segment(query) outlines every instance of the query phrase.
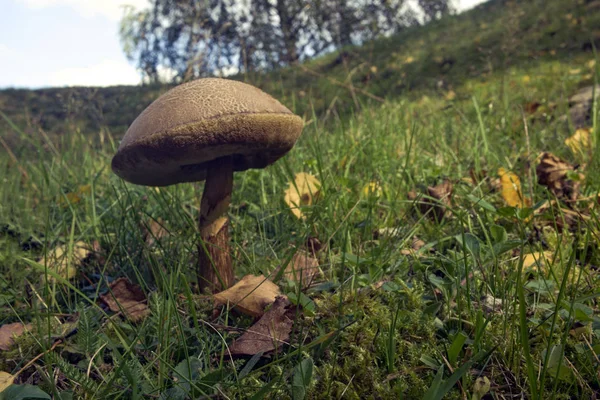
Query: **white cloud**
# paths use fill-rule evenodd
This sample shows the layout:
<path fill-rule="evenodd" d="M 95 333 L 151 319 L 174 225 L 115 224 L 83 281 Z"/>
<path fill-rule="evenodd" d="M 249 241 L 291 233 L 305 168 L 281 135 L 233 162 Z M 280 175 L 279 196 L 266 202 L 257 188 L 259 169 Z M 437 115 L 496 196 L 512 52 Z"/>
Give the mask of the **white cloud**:
<path fill-rule="evenodd" d="M 72 8 L 83 16 L 88 17 L 93 17 L 99 15 L 103 16 L 115 21 L 120 19 L 123 14 L 123 6 L 129 5 L 139 9 L 147 7 L 149 4 L 148 0 L 17 0 L 26 6 L 33 9 L 41 9 L 60 6 L 68 7 Z"/>
<path fill-rule="evenodd" d="M 49 79 L 48 84 L 52 86 L 100 86 L 123 85 L 135 85 L 141 82 L 140 74 L 135 68 L 124 61 L 105 60 L 99 64 L 83 67 L 79 67 L 65 68 L 51 73 Z"/>

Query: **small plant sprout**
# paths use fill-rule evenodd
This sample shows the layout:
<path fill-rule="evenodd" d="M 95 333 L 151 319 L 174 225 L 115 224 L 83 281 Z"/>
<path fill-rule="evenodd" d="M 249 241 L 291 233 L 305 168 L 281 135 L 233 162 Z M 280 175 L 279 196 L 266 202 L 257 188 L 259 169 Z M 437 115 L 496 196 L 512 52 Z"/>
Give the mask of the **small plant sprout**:
<path fill-rule="evenodd" d="M 214 78 L 205 78 L 180 85 L 168 91 L 152 103 L 136 118 L 127 131 L 112 161 L 112 169 L 120 177 L 134 184 L 153 186 L 161 186 L 206 180 L 200 208 L 199 227 L 201 238 L 197 275 L 200 290 L 212 291 L 229 288 L 233 284 L 234 276 L 229 246 L 228 221 L 226 214 L 230 201 L 233 183 L 233 172 L 256 168 L 263 168 L 273 163 L 288 152 L 295 144 L 303 128 L 303 121 L 275 99 L 257 88 L 237 81 Z"/>

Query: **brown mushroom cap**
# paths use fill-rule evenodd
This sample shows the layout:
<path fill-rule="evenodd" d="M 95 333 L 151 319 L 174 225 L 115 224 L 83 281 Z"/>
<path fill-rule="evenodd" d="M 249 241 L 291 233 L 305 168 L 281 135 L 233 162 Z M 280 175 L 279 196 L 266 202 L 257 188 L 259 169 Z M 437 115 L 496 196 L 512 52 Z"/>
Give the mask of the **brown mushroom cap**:
<path fill-rule="evenodd" d="M 164 186 L 184 182 L 201 181 L 206 179 L 206 171 L 211 162 L 223 156 L 232 156 L 235 171 L 242 171 L 251 168 L 263 168 L 279 159 L 293 147 L 303 128 L 303 121 L 275 99 L 256 87 L 237 81 L 215 78 L 205 78 L 180 85 L 166 92 L 146 108 L 134 121 L 127 131 L 112 161 L 112 169 L 119 177 L 136 184 L 154 186 Z"/>

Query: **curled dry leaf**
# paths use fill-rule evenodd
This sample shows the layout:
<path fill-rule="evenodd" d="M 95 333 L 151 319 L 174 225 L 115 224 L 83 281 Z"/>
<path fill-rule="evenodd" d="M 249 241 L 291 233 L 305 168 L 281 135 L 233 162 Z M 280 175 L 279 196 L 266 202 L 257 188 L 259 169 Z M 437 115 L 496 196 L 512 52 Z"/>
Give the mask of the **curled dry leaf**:
<path fill-rule="evenodd" d="M 254 355 L 260 353 L 266 353 L 280 349 L 288 342 L 293 323 L 290 317 L 292 310 L 289 309 L 290 303 L 286 296 L 278 296 L 271 307 L 264 315 L 230 346 L 230 351 L 232 355 Z"/>
<path fill-rule="evenodd" d="M 584 177 L 582 173 L 578 174 L 578 181 L 569 178 L 568 174 L 576 171 L 573 166 L 550 153 L 545 152 L 541 154 L 539 163 L 536 168 L 536 172 L 539 184 L 545 186 L 558 198 L 562 200 L 575 201 L 579 194 L 580 182 Z"/>
<path fill-rule="evenodd" d="M 10 386 L 12 385 L 16 377 L 4 371 L 0 371 L 0 393 L 1 393 Z"/>
<path fill-rule="evenodd" d="M 418 206 L 422 214 L 427 215 L 433 220 L 440 221 L 445 215 L 449 214 L 449 210 L 446 209 L 450 204 L 453 191 L 453 184 L 448 179 L 443 182 L 435 186 L 431 186 L 427 187 L 427 195 L 431 198 L 420 197 Z M 408 193 L 409 200 L 417 200 L 419 197 L 414 190 Z"/>
<path fill-rule="evenodd" d="M 316 198 L 318 197 L 321 184 L 317 178 L 310 174 L 309 174 L 303 172 L 296 174 L 294 182 L 290 182 L 284 194 L 284 200 L 294 215 L 300 219 L 304 219 L 305 217 L 300 208 L 303 206 L 312 205 Z"/>
<path fill-rule="evenodd" d="M 0 350 L 4 351 L 8 351 L 14 344 L 14 338 L 21 336 L 25 332 L 31 329 L 31 324 L 24 324 L 20 322 L 14 322 L 16 323 L 6 324 L 0 327 Z"/>
<path fill-rule="evenodd" d="M 263 276 L 246 275 L 237 283 L 228 289 L 219 293 L 214 294 L 213 296 L 218 305 L 225 305 L 229 304 L 235 306 L 236 309 L 245 314 L 255 317 L 259 317 L 264 314 L 264 309 L 275 301 L 275 298 L 281 294 L 278 286 Z"/>
<path fill-rule="evenodd" d="M 72 253 L 68 254 L 68 245 L 61 245 L 49 251 L 46 256 L 40 259 L 38 263 L 47 267 L 49 270 L 54 272 L 64 279 L 70 279 L 75 277 L 79 267 L 85 259 L 89 257 L 92 252 L 90 249 L 93 246 L 89 246 L 82 241 L 78 241 L 73 246 Z M 54 280 L 54 278 L 49 275 L 49 280 Z"/>
<path fill-rule="evenodd" d="M 137 322 L 142 320 L 148 315 L 150 311 L 146 303 L 146 296 L 138 285 L 135 285 L 126 278 L 119 278 L 109 285 L 110 290 L 105 294 L 99 297 L 109 308 L 112 312 L 123 312 L 127 319 L 133 322 Z"/>
<path fill-rule="evenodd" d="M 498 174 L 500 178 L 501 188 L 501 194 L 506 204 L 511 207 L 523 208 L 530 205 L 531 200 L 524 197 L 522 192 L 520 178 L 512 172 L 508 171 L 501 167 L 498 170 Z"/>
<path fill-rule="evenodd" d="M 291 281 L 299 283 L 302 288 L 309 287 L 317 276 L 320 274 L 319 263 L 317 259 L 311 256 L 308 252 L 300 250 L 301 251 L 296 252 L 286 267 L 284 272 L 283 277 Z M 278 271 L 274 272 L 276 276 L 282 267 L 279 267 Z"/>

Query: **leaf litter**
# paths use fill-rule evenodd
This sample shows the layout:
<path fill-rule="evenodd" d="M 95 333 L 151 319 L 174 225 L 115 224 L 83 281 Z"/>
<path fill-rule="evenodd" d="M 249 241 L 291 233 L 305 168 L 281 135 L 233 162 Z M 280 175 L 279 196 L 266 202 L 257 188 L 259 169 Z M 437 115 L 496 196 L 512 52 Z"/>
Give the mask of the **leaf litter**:
<path fill-rule="evenodd" d="M 231 305 L 240 312 L 255 317 L 259 317 L 263 315 L 266 307 L 274 302 L 277 296 L 281 295 L 279 287 L 274 283 L 266 278 L 262 275 L 246 275 L 241 280 L 231 287 L 221 292 L 214 294 L 213 297 L 218 305 Z"/>
<path fill-rule="evenodd" d="M 118 313 L 123 312 L 126 318 L 132 322 L 139 322 L 148 316 L 150 311 L 147 305 L 147 300 L 146 296 L 139 286 L 132 283 L 126 278 L 120 278 L 111 283 L 109 290 L 106 294 L 100 296 L 100 299 L 108 306 L 111 311 Z"/>
<path fill-rule="evenodd" d="M 293 310 L 290 306 L 290 300 L 285 296 L 277 296 L 273 304 L 256 323 L 237 339 L 233 343 L 230 347 L 230 351 L 232 355 L 254 355 L 260 353 L 267 353 L 281 350 L 288 342 L 293 323 L 291 316 Z"/>
<path fill-rule="evenodd" d="M 31 324 L 24 324 L 20 322 L 14 322 L 16 323 L 5 324 L 0 327 L 0 350 L 4 351 L 8 351 L 15 344 L 14 338 L 20 336 L 26 332 L 31 329 Z"/>
<path fill-rule="evenodd" d="M 284 193 L 284 200 L 294 215 L 299 219 L 305 219 L 306 217 L 302 211 L 302 207 L 312 205 L 318 197 L 320 193 L 321 183 L 316 177 L 308 173 L 300 172 L 295 175 L 294 181 L 289 183 L 288 187 Z"/>

